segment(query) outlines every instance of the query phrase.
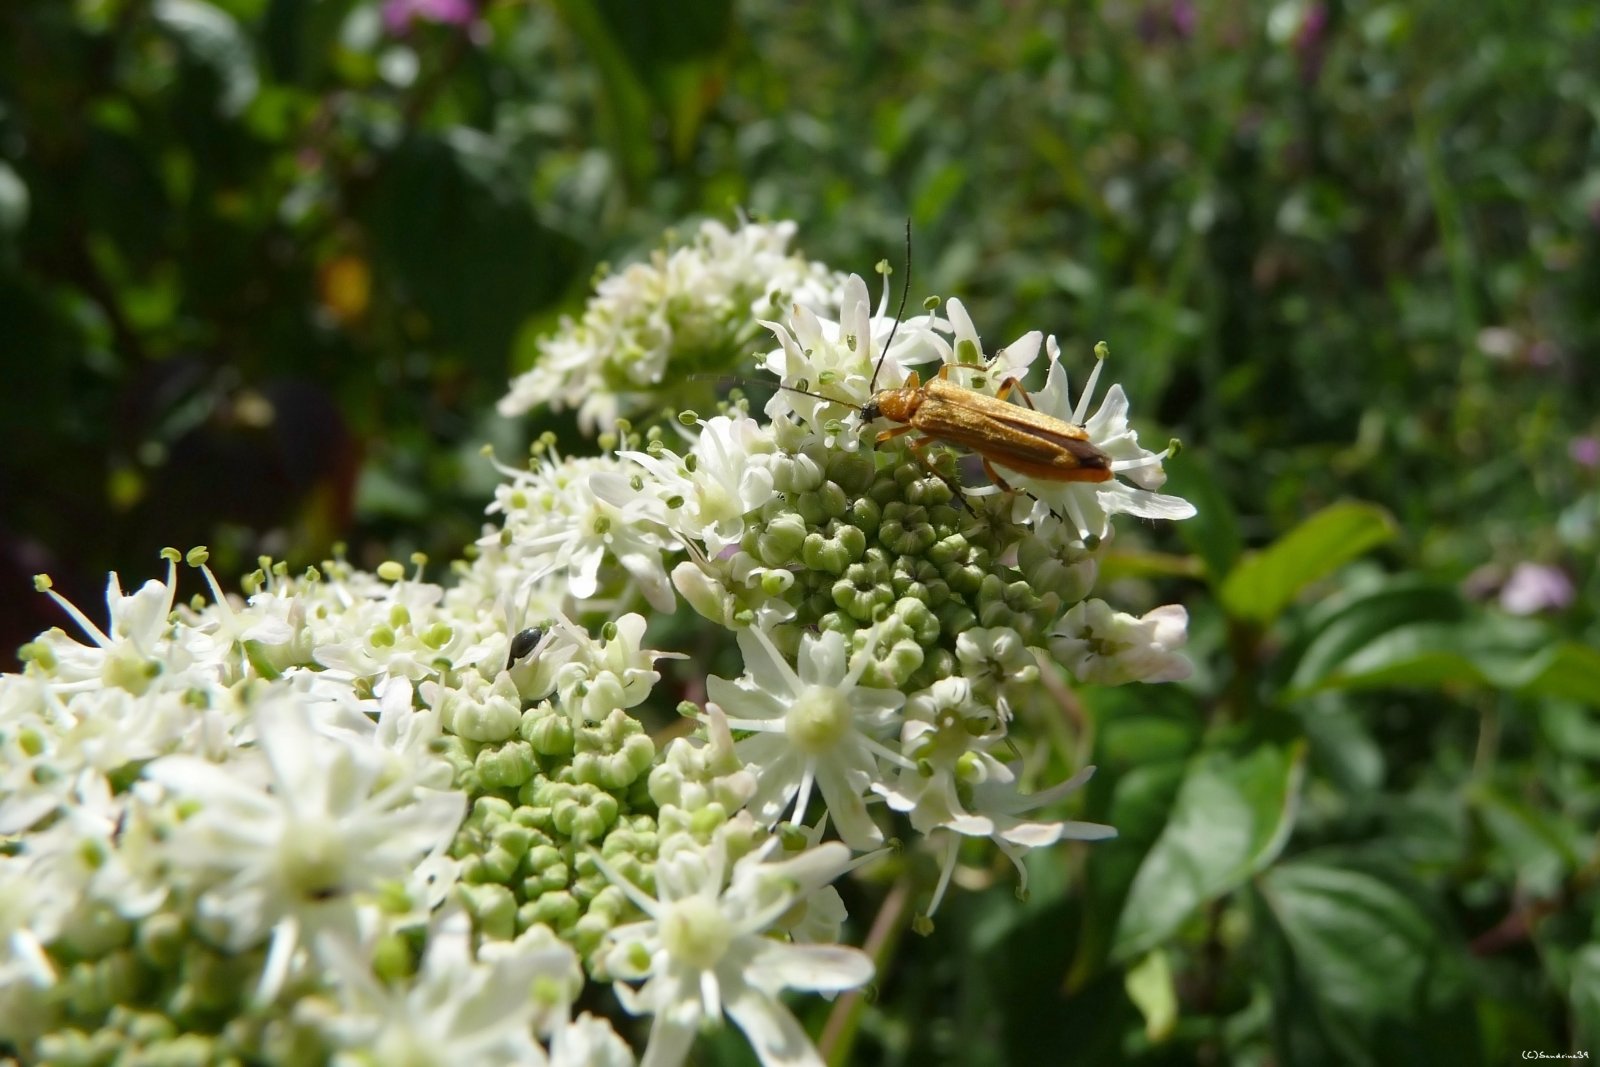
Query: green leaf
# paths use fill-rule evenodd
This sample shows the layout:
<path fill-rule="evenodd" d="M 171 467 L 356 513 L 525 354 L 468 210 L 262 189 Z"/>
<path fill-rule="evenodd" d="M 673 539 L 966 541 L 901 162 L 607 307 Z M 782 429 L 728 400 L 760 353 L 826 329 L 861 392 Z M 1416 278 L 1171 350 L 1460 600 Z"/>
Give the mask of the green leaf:
<path fill-rule="evenodd" d="M 1482 1058 L 1474 1028 L 1460 1023 L 1472 1017 L 1466 994 L 1463 950 L 1445 941 L 1436 922 L 1405 892 L 1373 873 L 1301 859 L 1277 866 L 1258 879 L 1265 928 L 1278 935 L 1266 978 L 1274 999 L 1274 1029 L 1280 1063 L 1473 1063 Z"/>
<path fill-rule="evenodd" d="M 1452 691 L 1490 689 L 1530 698 L 1558 698 L 1600 707 L 1600 651 L 1571 642 L 1552 642 L 1548 630 L 1536 622 L 1487 614 L 1462 623 L 1426 622 L 1400 626 L 1379 634 L 1364 645 L 1337 658 L 1315 642 L 1297 670 L 1288 695 L 1290 699 L 1329 689 L 1422 688 Z M 1349 643 L 1342 637 L 1330 637 L 1329 644 Z"/>
<path fill-rule="evenodd" d="M 1099 974 L 1110 951 L 1117 920 L 1144 859 L 1164 831 L 1190 762 L 1202 742 L 1202 712 L 1194 697 L 1183 689 L 1163 685 L 1140 693 L 1133 687 L 1088 690 L 1084 697 L 1098 726 L 1094 759 L 1100 770 L 1088 784 L 1086 818 L 1115 825 L 1119 836 L 1094 846 L 1093 860 L 1084 870 L 1082 927 L 1079 933 L 1080 950 L 1068 979 L 1069 988 L 1077 988 Z"/>
<path fill-rule="evenodd" d="M 1325 507 L 1266 548 L 1248 555 L 1231 571 L 1221 589 L 1221 600 L 1231 616 L 1264 625 L 1273 621 L 1307 585 L 1329 574 L 1395 536 L 1395 523 L 1385 510 L 1370 504 L 1347 502 Z"/>
<path fill-rule="evenodd" d="M 1519 688 L 1525 695 L 1571 699 L 1595 706 L 1600 706 L 1600 651 L 1590 646 L 1563 642 L 1528 660 Z"/>
<path fill-rule="evenodd" d="M 630 60 L 601 10 L 585 0 L 556 0 L 555 7 L 569 27 L 583 42 L 600 74 L 603 91 L 600 97 L 601 133 L 610 144 L 613 156 L 621 163 L 624 176 L 641 186 L 655 171 L 656 159 L 651 133 L 651 100 L 640 71 Z"/>
<path fill-rule="evenodd" d="M 1205 751 L 1192 760 L 1162 834 L 1145 857 L 1131 887 L 1116 930 L 1111 956 L 1124 962 L 1154 947 L 1175 932 L 1200 906 L 1227 893 L 1270 864 L 1284 846 L 1293 822 L 1303 765 L 1304 744 L 1261 744 L 1244 753 L 1216 750 Z"/>
<path fill-rule="evenodd" d="M 1541 810 L 1484 784 L 1472 791 L 1469 798 L 1483 830 L 1496 845 L 1491 861 L 1509 883 L 1515 882 L 1521 891 L 1535 897 L 1556 897 L 1566 877 L 1582 865 L 1587 847 L 1588 827 L 1582 829 L 1555 813 Z"/>
<path fill-rule="evenodd" d="M 1313 634 L 1294 668 L 1288 687 L 1291 696 L 1314 690 L 1320 681 L 1333 674 L 1348 658 L 1382 636 L 1407 625 L 1425 622 L 1455 622 L 1465 617 L 1468 610 L 1457 590 L 1410 577 L 1403 577 L 1353 596 L 1338 596 L 1311 617 Z"/>

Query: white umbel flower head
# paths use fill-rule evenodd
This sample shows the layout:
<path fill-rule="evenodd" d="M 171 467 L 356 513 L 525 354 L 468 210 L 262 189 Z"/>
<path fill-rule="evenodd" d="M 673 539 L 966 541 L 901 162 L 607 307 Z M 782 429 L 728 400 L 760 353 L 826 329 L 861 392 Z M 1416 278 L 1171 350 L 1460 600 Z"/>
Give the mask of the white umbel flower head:
<path fill-rule="evenodd" d="M 745 1032 L 764 1067 L 821 1067 L 822 1061 L 799 1024 L 779 998 L 785 989 L 833 992 L 859 987 L 870 979 L 874 968 L 866 954 L 846 946 L 784 943 L 766 934 L 786 913 L 851 867 L 851 852 L 838 842 L 812 847 L 791 858 L 769 860 L 777 839 L 730 865 L 725 834 L 718 833 L 706 847 L 682 848 L 658 862 L 655 872 L 657 896 L 652 899 L 597 858 L 596 862 L 648 916 L 646 920 L 612 929 L 604 964 L 620 980 L 616 990 L 627 1011 L 655 1016 L 642 1067 L 673 1067 L 684 1062 L 699 1026 L 727 1015 Z M 637 990 L 622 983 L 643 981 Z"/>
<path fill-rule="evenodd" d="M 565 319 L 555 333 L 539 341 L 538 363 L 514 381 L 498 408 L 504 416 L 518 415 L 541 405 L 576 408 L 586 433 L 613 425 L 618 418 L 648 407 L 658 392 L 696 371 L 713 372 L 730 369 L 757 332 L 756 318 L 779 300 L 821 310 L 837 303 L 841 276 L 787 248 L 797 228 L 793 222 L 745 223 L 734 230 L 708 220 L 688 244 L 669 252 L 660 250 L 647 262 L 637 263 L 600 281 L 580 320 Z"/>

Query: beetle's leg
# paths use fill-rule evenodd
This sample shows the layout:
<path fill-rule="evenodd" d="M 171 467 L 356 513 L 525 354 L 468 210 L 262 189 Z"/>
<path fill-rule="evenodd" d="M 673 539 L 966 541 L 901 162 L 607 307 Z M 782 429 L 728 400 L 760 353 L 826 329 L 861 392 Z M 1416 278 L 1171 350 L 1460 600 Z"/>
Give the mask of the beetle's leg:
<path fill-rule="evenodd" d="M 915 428 L 909 424 L 893 427 L 880 432 L 875 439 L 877 444 L 881 444 L 904 435 L 914 432 Z M 918 447 L 913 443 L 912 448 Z"/>
<path fill-rule="evenodd" d="M 981 457 L 982 466 L 986 474 L 991 480 L 995 484 L 1003 491 L 1011 492 L 1013 489 L 995 469 L 988 459 Z"/>
<path fill-rule="evenodd" d="M 1020 379 L 1014 378 L 1008 378 L 1002 384 L 997 392 L 997 399 L 1004 401 L 1014 389 L 1019 393 L 1024 404 L 1031 410 L 1037 410 L 1028 391 L 1020 384 Z"/>
<path fill-rule="evenodd" d="M 948 363 L 942 363 L 936 378 L 940 380 L 948 380 L 949 373 L 951 369 L 952 365 Z"/>

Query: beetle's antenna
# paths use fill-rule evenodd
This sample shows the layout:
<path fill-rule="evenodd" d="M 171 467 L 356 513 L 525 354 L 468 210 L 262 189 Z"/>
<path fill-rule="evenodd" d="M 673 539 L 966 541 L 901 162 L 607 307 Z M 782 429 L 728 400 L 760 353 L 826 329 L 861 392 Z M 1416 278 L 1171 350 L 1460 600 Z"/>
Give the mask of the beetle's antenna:
<path fill-rule="evenodd" d="M 905 262 L 906 274 L 901 299 L 896 313 L 894 325 L 886 341 L 869 386 L 869 394 L 876 394 L 875 384 L 904 313 L 911 283 L 912 233 L 911 219 L 907 217 L 905 231 L 906 239 Z"/>
<path fill-rule="evenodd" d="M 697 373 L 689 376 L 690 380 L 701 380 L 739 383 L 760 388 L 775 388 L 800 394 L 843 406 L 860 409 L 860 405 L 855 404 L 850 400 L 827 396 L 810 390 L 784 384 L 732 374 L 719 374 Z"/>
<path fill-rule="evenodd" d="M 860 406 L 848 400 L 832 397 L 808 390 L 778 383 L 777 388 L 787 391 L 794 392 L 828 402 L 860 410 Z"/>

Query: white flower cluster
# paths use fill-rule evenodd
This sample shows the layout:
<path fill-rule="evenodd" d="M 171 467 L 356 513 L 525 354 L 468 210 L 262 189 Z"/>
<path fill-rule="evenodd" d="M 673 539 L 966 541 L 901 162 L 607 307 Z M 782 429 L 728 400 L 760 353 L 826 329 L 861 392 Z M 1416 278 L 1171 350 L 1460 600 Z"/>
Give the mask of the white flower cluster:
<path fill-rule="evenodd" d="M 226 597 L 193 552 L 211 595 L 177 604 L 175 571 L 125 596 L 113 577 L 105 630 L 62 600 L 86 641 L 53 629 L 23 649 L 26 669 L 0 683 L 0 1049 L 62 1064 L 158 1054 L 276 1062 L 627 1064 L 634 1054 L 606 1020 L 573 1012 L 587 981 L 613 983 L 624 1011 L 651 1019 L 644 1063 L 682 1064 L 699 1029 L 731 1018 L 767 1066 L 822 1063 L 782 993 L 857 989 L 873 975 L 873 960 L 840 942 L 847 916 L 834 880 L 916 834 L 940 859 L 925 913 L 935 910 L 969 841 L 990 841 L 1018 865 L 1029 849 L 1112 834 L 1059 810 L 1093 768 L 1039 789 L 1057 671 L 1094 685 L 1183 678 L 1186 615 L 1174 605 L 1135 618 L 1089 596 L 1114 514 L 1181 519 L 1193 509 L 1159 490 L 1164 457 L 1138 445 L 1119 386 L 1088 412 L 1101 361 L 1074 405 L 1056 342 L 1033 332 L 988 358 L 959 301 L 896 324 L 861 282 L 783 252 L 793 225 L 706 228 L 694 245 L 608 279 L 581 324 L 567 324 L 504 405 L 577 404 L 594 425 L 662 403 L 689 352 L 729 345 L 718 366 L 733 368 L 764 325 L 778 341 L 758 362 L 784 382 L 758 420 L 739 402 L 618 433 L 605 455 L 564 458 L 544 439 L 526 468 L 504 467 L 489 529 L 445 589 L 392 562 L 371 575 L 334 560 L 298 578 L 270 563 L 247 580 L 248 600 Z M 1057 479 L 990 449 L 1010 490 L 967 487 L 951 453 L 862 418 L 872 392 L 911 387 L 911 368 L 938 359 L 952 382 L 992 399 L 1009 392 L 1044 352 L 1047 384 L 1030 399 L 1053 433 L 1097 451 L 1100 480 Z M 741 666 L 719 673 L 695 661 L 664 683 L 642 606 L 678 633 L 703 616 L 693 651 Z M 788 294 L 786 322 L 757 322 L 775 293 Z M 662 725 L 676 707 L 693 731 Z"/>
<path fill-rule="evenodd" d="M 579 320 L 565 319 L 557 331 L 539 342 L 536 364 L 513 382 L 499 409 L 506 416 L 522 415 L 536 407 L 575 408 L 586 431 L 612 427 L 620 416 L 633 416 L 694 395 L 694 390 L 680 390 L 695 373 L 712 377 L 732 371 L 759 330 L 757 318 L 792 303 L 821 308 L 836 304 L 842 277 L 787 248 L 797 229 L 793 222 L 747 223 L 732 231 L 716 221 L 704 221 L 690 243 L 601 279 Z"/>
<path fill-rule="evenodd" d="M 644 620 L 626 615 L 603 642 L 564 624 L 551 629 L 533 662 L 516 662 L 506 620 L 475 596 L 475 572 L 449 593 L 388 563 L 374 576 L 334 562 L 300 579 L 280 565 L 256 573 L 248 603 L 224 597 L 197 553 L 212 599 L 177 605 L 175 551 L 166 577 L 126 595 L 113 575 L 104 629 L 58 596 L 85 640 L 54 628 L 24 648 L 25 673 L 0 676 L 0 947 L 0 1036 L 48 1063 L 101 1062 L 112 1054 L 175 1049 L 287 1063 L 315 1054 L 341 1062 L 627 1064 L 633 1056 L 605 1022 L 569 1011 L 584 983 L 577 953 L 547 925 L 528 922 L 501 942 L 473 948 L 471 898 L 460 892 L 476 858 L 463 850 L 461 832 L 474 792 L 462 783 L 510 773 L 503 745 L 547 696 L 582 708 L 581 687 L 604 689 L 613 712 L 655 683 L 654 654 L 638 649 Z M 646 771 L 655 749 L 643 738 L 605 753 Z"/>

